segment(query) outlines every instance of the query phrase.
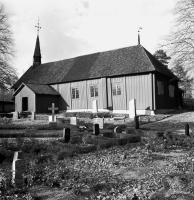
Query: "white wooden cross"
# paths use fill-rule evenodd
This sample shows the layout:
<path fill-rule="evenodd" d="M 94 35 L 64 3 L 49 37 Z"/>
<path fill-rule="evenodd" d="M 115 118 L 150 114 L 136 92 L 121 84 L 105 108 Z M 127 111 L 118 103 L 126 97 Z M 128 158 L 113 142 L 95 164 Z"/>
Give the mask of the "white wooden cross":
<path fill-rule="evenodd" d="M 49 107 L 48 110 L 52 110 L 52 121 L 54 121 L 54 118 L 55 110 L 58 110 L 58 107 L 55 107 L 55 105 L 56 104 L 52 103 L 52 107 Z"/>

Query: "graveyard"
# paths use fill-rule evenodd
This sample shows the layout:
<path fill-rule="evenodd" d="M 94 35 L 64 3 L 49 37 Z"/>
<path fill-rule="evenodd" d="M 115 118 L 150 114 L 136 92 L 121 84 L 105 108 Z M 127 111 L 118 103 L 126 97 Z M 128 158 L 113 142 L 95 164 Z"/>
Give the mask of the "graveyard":
<path fill-rule="evenodd" d="M 54 110 L 52 115 L 35 115 L 35 113 L 24 113 L 17 119 L 0 117 L 0 199 L 7 199 L 98 199 L 176 199 L 180 198 L 185 199 L 194 199 L 194 190 L 193 186 L 194 176 L 194 154 L 193 147 L 194 141 L 193 137 L 194 129 L 194 113 L 184 111 L 177 113 L 170 113 L 165 115 L 145 116 L 135 116 L 134 120 L 125 115 L 121 115 L 110 113 L 61 113 L 56 115 Z"/>

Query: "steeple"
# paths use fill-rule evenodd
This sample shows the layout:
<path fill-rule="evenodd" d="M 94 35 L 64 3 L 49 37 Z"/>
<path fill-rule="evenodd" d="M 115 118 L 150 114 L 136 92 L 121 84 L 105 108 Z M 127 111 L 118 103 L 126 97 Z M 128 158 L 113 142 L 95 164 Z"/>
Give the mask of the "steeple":
<path fill-rule="evenodd" d="M 41 53 L 40 49 L 39 34 L 39 30 L 41 27 L 39 25 L 39 18 L 38 21 L 38 26 L 34 26 L 37 27 L 37 36 L 35 49 L 33 59 L 33 66 L 37 66 L 41 64 Z"/>

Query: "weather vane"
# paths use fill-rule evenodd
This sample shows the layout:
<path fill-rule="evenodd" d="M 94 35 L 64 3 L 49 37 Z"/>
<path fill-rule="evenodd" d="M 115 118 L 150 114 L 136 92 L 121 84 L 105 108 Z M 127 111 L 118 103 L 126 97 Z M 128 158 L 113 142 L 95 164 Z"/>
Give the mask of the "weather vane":
<path fill-rule="evenodd" d="M 37 33 L 39 36 L 39 31 L 41 28 L 39 25 L 39 17 L 38 20 L 38 25 L 34 27 L 38 28 L 37 29 Z"/>
<path fill-rule="evenodd" d="M 138 27 L 138 45 L 140 45 L 140 30 L 143 28 L 139 27 Z"/>

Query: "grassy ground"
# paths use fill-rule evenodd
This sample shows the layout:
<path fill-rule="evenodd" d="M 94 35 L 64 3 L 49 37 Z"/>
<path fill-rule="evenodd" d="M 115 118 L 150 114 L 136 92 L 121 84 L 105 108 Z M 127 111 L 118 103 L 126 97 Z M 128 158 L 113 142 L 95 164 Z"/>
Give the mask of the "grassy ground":
<path fill-rule="evenodd" d="M 153 123 L 150 123 L 144 126 L 143 134 L 144 136 L 141 143 L 127 144 L 123 146 L 116 145 L 106 149 L 97 148 L 97 150 L 84 154 L 76 153 L 72 154 L 69 152 L 76 152 L 75 149 L 80 145 L 85 146 L 81 143 L 71 145 L 58 142 L 45 143 L 40 147 L 41 151 L 37 155 L 33 151 L 33 157 L 28 156 L 28 180 L 31 185 L 29 190 L 34 199 L 50 199 L 48 200 L 60 199 L 131 199 L 135 192 L 140 199 L 150 199 L 153 194 L 163 188 L 163 177 L 173 172 L 187 173 L 191 173 L 192 169 L 192 165 L 193 151 L 192 146 L 193 138 L 181 137 L 176 140 L 169 139 L 165 150 L 162 137 L 157 137 L 157 125 L 155 125 L 152 131 Z M 35 159 L 42 154 L 52 154 L 53 161 L 37 164 Z M 77 134 L 76 127 L 71 126 L 73 135 L 79 134 L 83 135 L 82 131 Z M 10 159 L 2 164 L 10 169 L 11 163 Z M 63 151 L 64 159 L 57 159 L 57 155 Z M 112 130 L 113 125 L 107 123 L 106 130 Z M 165 131 L 170 129 L 167 125 Z M 34 172 L 39 171 L 39 176 Z M 13 197 L 18 200 L 19 197 Z M 191 190 L 188 194 L 192 194 Z"/>

